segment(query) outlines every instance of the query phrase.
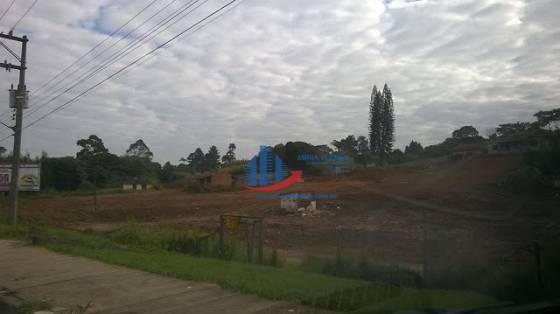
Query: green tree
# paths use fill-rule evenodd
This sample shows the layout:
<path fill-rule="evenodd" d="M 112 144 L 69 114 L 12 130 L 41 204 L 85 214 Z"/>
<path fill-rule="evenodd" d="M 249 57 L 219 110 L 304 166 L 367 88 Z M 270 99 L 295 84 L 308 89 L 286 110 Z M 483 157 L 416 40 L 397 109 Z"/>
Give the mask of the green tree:
<path fill-rule="evenodd" d="M 557 124 L 560 120 L 560 108 L 555 109 L 546 111 L 540 111 L 534 114 L 534 115 L 537 119 L 537 126 L 541 127 L 545 127 L 551 124 L 551 123 L 555 123 L 557 128 L 559 124 Z"/>
<path fill-rule="evenodd" d="M 381 93 L 374 84 L 370 104 L 369 138 L 369 142 L 371 153 L 379 158 L 382 163 L 385 160 L 387 155 L 392 152 L 392 149 L 394 141 L 394 106 L 392 93 L 386 83 Z"/>
<path fill-rule="evenodd" d="M 321 149 L 313 145 L 305 142 L 297 141 L 295 142 L 288 142 L 284 145 L 285 144 L 278 144 L 273 147 L 273 153 L 284 161 L 289 168 L 292 169 L 303 170 L 305 174 L 318 174 L 321 172 L 321 168 L 313 164 L 301 159 L 300 157 L 306 155 L 311 155 L 320 156 L 324 155 Z"/>
<path fill-rule="evenodd" d="M 153 154 L 149 148 L 144 142 L 142 139 L 138 139 L 136 142 L 132 143 L 126 151 L 126 156 L 131 157 L 145 158 L 150 160 L 153 158 Z"/>
<path fill-rule="evenodd" d="M 226 164 L 228 164 L 236 160 L 235 152 L 236 148 L 236 146 L 234 143 L 230 143 L 228 147 L 228 151 L 226 153 L 222 158 L 222 162 Z"/>
<path fill-rule="evenodd" d="M 79 159 L 89 158 L 95 156 L 106 154 L 108 153 L 108 149 L 104 145 L 102 139 L 95 135 L 91 135 L 86 139 L 81 139 L 77 141 L 77 145 L 83 148 L 75 155 Z"/>
<path fill-rule="evenodd" d="M 397 164 L 405 162 L 406 160 L 405 154 L 399 149 L 395 149 L 390 153 L 389 154 L 387 159 L 390 164 Z"/>
<path fill-rule="evenodd" d="M 452 138 L 458 139 L 462 139 L 473 138 L 479 137 L 479 133 L 477 129 L 472 126 L 464 126 L 452 132 Z"/>
<path fill-rule="evenodd" d="M 218 150 L 216 146 L 212 145 L 214 146 L 211 146 L 207 154 L 205 154 L 204 159 L 204 169 L 205 171 L 218 169 L 220 165 L 220 155 Z"/>
<path fill-rule="evenodd" d="M 372 157 L 371 152 L 369 148 L 369 144 L 368 139 L 364 136 L 359 136 L 357 139 L 357 154 L 355 158 L 358 163 L 362 164 L 363 167 L 366 168 L 368 164 L 372 161 Z"/>
<path fill-rule="evenodd" d="M 116 177 L 115 173 L 119 171 L 120 165 L 119 159 L 116 155 L 110 154 L 108 150 L 104 145 L 102 139 L 95 135 L 91 135 L 86 139 L 79 139 L 76 144 L 82 148 L 76 155 L 77 159 L 80 163 L 81 167 L 87 174 L 87 180 L 96 184 L 104 185 L 113 181 L 116 185 Z"/>
<path fill-rule="evenodd" d="M 383 107 L 382 96 L 380 92 L 374 84 L 373 88 L 370 101 L 369 114 L 369 139 L 370 151 L 374 154 L 379 155 L 381 151 L 382 126 L 383 116 L 382 109 Z"/>
<path fill-rule="evenodd" d="M 530 129 L 531 129 L 533 124 L 528 122 L 518 122 L 514 123 L 500 124 L 496 129 L 496 135 L 499 136 L 506 136 L 526 131 Z"/>
<path fill-rule="evenodd" d="M 381 136 L 381 144 L 380 148 L 381 158 L 383 161 L 385 157 L 392 152 L 392 150 L 394 139 L 394 107 L 392 93 L 386 83 L 383 88 L 382 97 L 382 122 L 381 127 L 382 131 Z"/>
<path fill-rule="evenodd" d="M 160 178 L 162 182 L 168 183 L 174 181 L 177 177 L 175 172 L 176 168 L 176 167 L 171 164 L 170 162 L 166 162 L 163 166 L 160 173 Z"/>
<path fill-rule="evenodd" d="M 59 191 L 74 190 L 78 189 L 87 176 L 80 164 L 78 160 L 72 157 L 63 157 L 59 158 L 43 158 L 41 162 L 41 183 L 42 189 L 48 189 L 53 188 Z"/>
<path fill-rule="evenodd" d="M 404 154 L 409 155 L 418 155 L 422 153 L 424 149 L 420 143 L 413 140 L 412 140 L 409 145 L 408 144 L 405 148 Z"/>
<path fill-rule="evenodd" d="M 186 161 L 191 171 L 195 172 L 199 172 L 204 171 L 204 162 L 205 156 L 203 152 L 200 148 L 197 148 L 194 153 L 189 154 L 189 155 L 186 159 L 182 158 L 181 161 L 184 162 Z"/>
<path fill-rule="evenodd" d="M 353 158 L 354 161 L 360 164 L 366 169 L 368 163 L 372 160 L 368 141 L 365 136 L 360 136 L 357 138 L 353 135 L 349 135 L 345 138 L 344 138 L 339 141 L 335 140 L 330 143 L 338 150 L 336 151 L 342 152 Z"/>

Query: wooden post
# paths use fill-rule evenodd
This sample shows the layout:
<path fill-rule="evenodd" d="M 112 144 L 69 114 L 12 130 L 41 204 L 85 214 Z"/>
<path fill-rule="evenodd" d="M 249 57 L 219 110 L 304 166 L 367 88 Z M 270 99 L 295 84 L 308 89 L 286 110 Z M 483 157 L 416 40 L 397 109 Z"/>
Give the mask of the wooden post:
<path fill-rule="evenodd" d="M 263 240 L 264 242 L 263 233 L 263 219 L 260 219 L 259 222 L 259 228 L 258 233 L 259 231 L 258 240 L 258 244 L 259 246 L 258 251 L 258 255 L 259 263 L 262 264 L 263 262 Z"/>
<path fill-rule="evenodd" d="M 251 230 L 252 224 L 251 224 L 248 222 L 245 223 L 246 229 L 245 227 L 246 235 L 247 249 L 247 253 L 248 263 L 251 263 L 252 261 L 252 234 Z"/>
<path fill-rule="evenodd" d="M 533 247 L 534 254 L 535 260 L 535 266 L 536 274 L 540 289 L 541 288 L 543 288 L 542 267 L 541 269 L 541 250 L 540 246 L 538 242 L 534 242 Z"/>
<path fill-rule="evenodd" d="M 224 242 L 224 216 L 222 215 L 220 215 L 220 221 L 219 240 L 219 252 L 220 258 L 224 258 L 225 257 Z"/>

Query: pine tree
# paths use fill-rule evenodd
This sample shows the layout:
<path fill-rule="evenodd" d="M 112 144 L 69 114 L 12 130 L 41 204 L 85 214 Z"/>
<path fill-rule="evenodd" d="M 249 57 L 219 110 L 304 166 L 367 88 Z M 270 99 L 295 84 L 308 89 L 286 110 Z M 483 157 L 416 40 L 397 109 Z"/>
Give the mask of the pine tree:
<path fill-rule="evenodd" d="M 219 151 L 218 151 L 216 146 L 211 146 L 207 154 L 205 154 L 204 159 L 204 171 L 213 170 L 217 169 L 220 165 L 220 156 Z"/>
<path fill-rule="evenodd" d="M 236 160 L 235 154 L 236 146 L 234 143 L 230 143 L 228 147 L 228 150 L 224 156 L 222 156 L 222 162 L 226 164 L 230 163 Z"/>
<path fill-rule="evenodd" d="M 204 162 L 205 156 L 203 152 L 200 148 L 198 148 L 186 158 L 186 161 L 187 161 L 190 168 L 193 172 L 200 172 L 205 170 L 204 167 Z M 185 159 L 182 159 L 183 162 Z"/>
<path fill-rule="evenodd" d="M 379 154 L 381 147 L 382 123 L 382 96 L 380 92 L 374 84 L 371 96 L 370 105 L 370 112 L 369 135 L 369 140 L 370 148 L 371 152 L 375 155 Z"/>
<path fill-rule="evenodd" d="M 391 153 L 393 145 L 394 139 L 394 114 L 392 93 L 386 83 L 383 89 L 382 97 L 381 124 L 381 134 L 380 157 L 384 161 L 384 157 Z"/>

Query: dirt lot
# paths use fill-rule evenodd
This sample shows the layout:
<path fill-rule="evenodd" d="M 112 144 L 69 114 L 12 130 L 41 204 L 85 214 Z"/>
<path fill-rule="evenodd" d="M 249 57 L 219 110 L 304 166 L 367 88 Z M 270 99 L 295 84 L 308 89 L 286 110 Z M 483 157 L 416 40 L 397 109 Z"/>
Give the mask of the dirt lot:
<path fill-rule="evenodd" d="M 461 250 L 471 247 L 496 255 L 504 254 L 518 246 L 540 237 L 547 237 L 549 232 L 558 229 L 560 201 L 552 197 L 524 197 L 505 193 L 498 186 L 504 173 L 516 166 L 518 157 L 486 157 L 463 161 L 365 170 L 346 175 L 307 178 L 291 190 L 337 194 L 335 199 L 317 201 L 317 207 L 325 214 L 306 217 L 278 214 L 280 200 L 257 199 L 255 192 L 245 190 L 191 193 L 180 190 L 168 190 L 98 196 L 98 208 L 94 211 L 93 196 L 22 199 L 21 216 L 27 221 L 83 228 L 110 229 L 116 225 L 130 221 L 214 230 L 218 227 L 218 215 L 224 213 L 236 213 L 264 216 L 266 220 L 266 241 L 268 245 L 278 248 L 287 256 L 296 258 L 306 254 L 333 254 L 337 243 L 341 243 L 348 252 L 365 252 L 383 259 L 410 265 L 414 267 L 422 262 L 426 246 L 425 238 L 449 239 L 446 248 L 455 245 Z"/>

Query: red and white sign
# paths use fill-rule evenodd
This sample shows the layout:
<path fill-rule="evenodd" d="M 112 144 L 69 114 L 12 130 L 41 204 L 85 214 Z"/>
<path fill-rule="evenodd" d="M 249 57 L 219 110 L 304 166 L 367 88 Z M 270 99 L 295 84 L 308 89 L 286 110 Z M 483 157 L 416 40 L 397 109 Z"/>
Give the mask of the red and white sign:
<path fill-rule="evenodd" d="M 40 164 L 21 164 L 19 171 L 19 191 L 40 191 Z M 12 167 L 8 164 L 0 164 L 0 191 L 10 191 L 11 175 L 11 171 Z"/>

